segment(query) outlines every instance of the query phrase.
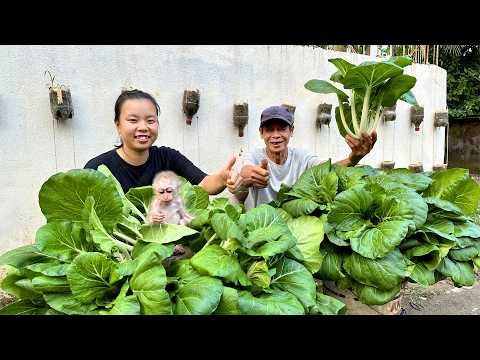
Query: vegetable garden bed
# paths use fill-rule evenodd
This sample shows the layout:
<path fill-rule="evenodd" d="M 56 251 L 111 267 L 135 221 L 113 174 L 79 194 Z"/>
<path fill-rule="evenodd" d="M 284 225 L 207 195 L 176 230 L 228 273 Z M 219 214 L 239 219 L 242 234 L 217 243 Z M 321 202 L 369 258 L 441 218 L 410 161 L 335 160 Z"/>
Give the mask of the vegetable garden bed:
<path fill-rule="evenodd" d="M 17 298 L 16 302 L 0 309 L 1 314 L 340 314 L 346 313 L 345 304 L 326 294 L 317 280 L 332 281 L 338 289 L 350 289 L 363 304 L 382 305 L 396 299 L 404 282 L 415 282 L 427 287 L 442 279 L 449 278 L 458 286 L 471 286 L 474 282 L 474 268 L 480 265 L 480 227 L 473 221 L 480 195 L 480 188 L 464 169 L 452 169 L 437 173 L 411 173 L 407 169 L 379 170 L 367 166 L 350 168 L 333 165 L 329 161 L 305 172 L 292 187 L 282 186 L 276 201 L 247 211 L 242 206 L 230 203 L 227 198 L 210 199 L 202 188 L 184 182 L 180 192 L 188 210 L 195 217 L 190 225 L 144 225 L 145 214 L 152 196 L 151 186 L 131 189 L 126 195 L 105 166 L 98 170 L 74 170 L 54 175 L 42 185 L 39 195 L 39 205 L 48 222 L 37 231 L 35 244 L 17 248 L 0 256 L 0 261 L 8 270 L 1 289 Z M 189 246 L 194 252 L 193 257 L 171 261 L 175 244 Z"/>

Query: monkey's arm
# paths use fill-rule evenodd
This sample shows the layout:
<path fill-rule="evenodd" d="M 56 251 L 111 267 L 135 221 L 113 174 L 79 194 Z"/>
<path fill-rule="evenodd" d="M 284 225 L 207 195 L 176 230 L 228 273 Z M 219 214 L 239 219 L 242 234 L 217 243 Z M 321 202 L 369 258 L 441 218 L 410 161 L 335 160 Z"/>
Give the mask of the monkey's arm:
<path fill-rule="evenodd" d="M 176 203 L 175 205 L 177 208 L 177 214 L 179 215 L 180 219 L 179 225 L 185 225 L 189 223 L 192 219 L 192 216 L 186 212 L 185 208 L 181 199 L 182 198 L 178 198 Z"/>

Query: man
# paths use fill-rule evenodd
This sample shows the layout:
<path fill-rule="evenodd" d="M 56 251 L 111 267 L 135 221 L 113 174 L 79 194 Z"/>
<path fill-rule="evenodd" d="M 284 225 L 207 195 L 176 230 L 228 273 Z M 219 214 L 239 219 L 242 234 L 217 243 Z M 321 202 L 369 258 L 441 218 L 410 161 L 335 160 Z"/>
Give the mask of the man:
<path fill-rule="evenodd" d="M 247 154 L 239 174 L 232 174 L 227 182 L 227 187 L 234 195 L 237 200 L 242 203 L 249 197 L 245 205 L 248 209 L 275 200 L 281 184 L 292 186 L 305 170 L 324 161 L 320 157 L 301 149 L 287 146 L 294 131 L 294 122 L 293 115 L 283 106 L 272 106 L 262 111 L 259 132 L 265 143 L 265 148 L 257 148 Z M 372 150 L 378 136 L 374 130 L 371 135 L 363 134 L 360 139 L 355 139 L 348 134 L 345 139 L 352 151 L 347 158 L 336 163 L 345 166 L 354 166 L 367 154 Z"/>

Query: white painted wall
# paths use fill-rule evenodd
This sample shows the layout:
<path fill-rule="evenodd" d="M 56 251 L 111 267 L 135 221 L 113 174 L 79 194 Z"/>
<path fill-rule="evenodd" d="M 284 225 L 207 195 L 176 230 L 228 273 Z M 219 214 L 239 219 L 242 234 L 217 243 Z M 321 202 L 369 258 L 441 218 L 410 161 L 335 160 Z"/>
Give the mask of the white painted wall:
<path fill-rule="evenodd" d="M 314 94 L 304 89 L 303 84 L 311 78 L 328 79 L 335 67 L 326 61 L 330 57 L 342 57 L 353 63 L 359 63 L 372 58 L 367 56 L 298 46 L 44 46 L 0 46 L 0 252 L 33 242 L 36 229 L 45 222 L 38 205 L 38 192 L 43 182 L 56 172 L 82 167 L 91 158 L 112 148 L 117 139 L 113 121 L 113 104 L 123 87 L 136 87 L 153 94 L 161 105 L 160 134 L 156 144 L 170 146 L 179 150 L 207 173 L 220 169 L 230 154 L 262 144 L 258 132 L 260 112 L 266 107 L 286 103 L 296 105 L 296 126 L 291 145 L 314 151 L 325 158 L 342 159 L 348 155 L 349 148 L 337 132 L 335 121 L 318 131 L 315 127 L 316 106 L 321 102 L 337 103 L 335 96 Z M 382 160 L 396 160 L 397 167 L 404 167 L 417 160 L 423 161 L 426 170 L 443 160 L 444 129 L 433 131 L 433 112 L 446 109 L 446 71 L 433 65 L 413 65 L 405 72 L 418 78 L 414 92 L 418 100 L 425 108 L 425 120 L 418 138 L 419 148 L 413 148 L 413 129 L 409 122 L 409 105 L 400 102 L 397 106 L 397 120 L 386 127 L 380 125 L 379 139 L 373 151 L 362 162 L 377 167 Z M 50 110 L 48 88 L 49 79 L 43 75 L 47 69 L 57 76 L 55 80 L 71 89 L 75 113 L 74 118 L 62 123 L 53 120 Z M 190 127 L 185 124 L 181 103 L 185 88 L 199 89 L 201 94 L 200 108 Z M 233 103 L 246 100 L 249 105 L 250 117 L 244 138 L 240 138 L 232 122 Z"/>

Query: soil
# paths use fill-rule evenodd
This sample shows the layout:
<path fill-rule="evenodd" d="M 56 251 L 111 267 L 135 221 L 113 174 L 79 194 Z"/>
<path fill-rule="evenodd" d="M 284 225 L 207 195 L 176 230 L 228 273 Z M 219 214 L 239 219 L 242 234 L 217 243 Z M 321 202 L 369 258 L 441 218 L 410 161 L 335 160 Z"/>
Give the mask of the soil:
<path fill-rule="evenodd" d="M 428 288 L 424 288 L 417 284 L 413 284 L 409 283 L 405 289 L 402 301 L 402 308 L 405 310 L 404 315 L 480 315 L 480 274 L 477 274 L 477 281 L 472 287 L 455 287 L 450 280 L 443 280 Z"/>

